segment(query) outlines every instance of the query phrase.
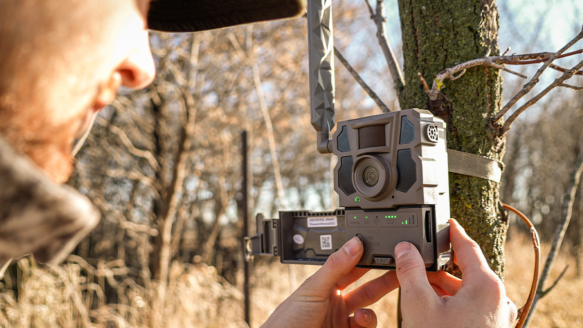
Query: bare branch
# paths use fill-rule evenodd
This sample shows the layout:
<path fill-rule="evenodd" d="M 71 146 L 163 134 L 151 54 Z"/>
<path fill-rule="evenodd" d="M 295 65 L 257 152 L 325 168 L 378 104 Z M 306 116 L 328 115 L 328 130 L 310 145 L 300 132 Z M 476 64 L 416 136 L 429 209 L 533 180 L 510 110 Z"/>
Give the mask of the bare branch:
<path fill-rule="evenodd" d="M 374 12 L 368 0 L 364 0 L 371 14 L 371 18 L 375 23 L 377 27 L 377 38 L 387 62 L 389 70 L 391 74 L 398 97 L 406 84 L 401 70 L 395 55 L 391 47 L 387 37 L 386 28 L 385 24 L 386 20 L 384 13 L 385 12 L 383 0 L 377 0 L 376 12 Z"/>
<path fill-rule="evenodd" d="M 369 10 L 371 17 L 372 19 L 374 15 L 375 15 L 374 10 L 370 4 L 368 0 L 364 0 L 365 3 Z"/>
<path fill-rule="evenodd" d="M 572 89 L 578 91 L 583 91 L 583 87 L 577 86 L 572 85 L 564 83 L 559 84 L 560 87 L 564 87 Z"/>
<path fill-rule="evenodd" d="M 537 95 L 532 98 L 527 102 L 516 110 L 508 119 L 499 133 L 502 135 L 509 131 L 513 123 L 518 117 L 521 114 L 528 108 L 536 103 L 542 98 L 555 88 L 561 85 L 565 81 L 570 78 L 583 67 L 583 60 L 570 70 L 565 73 L 559 78 Z M 520 93 L 527 92 L 525 88 L 523 88 Z"/>
<path fill-rule="evenodd" d="M 563 270 L 559 276 L 551 286 L 545 290 L 541 292 L 540 298 L 538 299 L 542 299 L 543 298 L 554 289 L 561 279 L 563 278 L 569 267 L 569 265 L 567 265 L 564 270 Z"/>
<path fill-rule="evenodd" d="M 114 125 L 110 123 L 109 129 L 112 133 L 116 134 L 127 149 L 129 153 L 137 157 L 143 158 L 147 160 L 150 165 L 154 170 L 158 170 L 160 166 L 153 154 L 149 151 L 145 150 L 141 150 L 135 147 L 125 132 Z"/>
<path fill-rule="evenodd" d="M 567 69 L 562 67 L 554 64 L 551 64 L 549 67 L 561 72 L 565 73 L 569 70 Z M 583 75 L 583 71 L 579 71 L 574 74 L 577 75 L 581 76 Z"/>
<path fill-rule="evenodd" d="M 359 84 L 363 89 L 375 102 L 383 112 L 392 112 L 377 95 L 363 80 L 360 76 L 355 70 L 348 62 L 343 56 L 339 50 L 334 46 L 335 55 Z"/>
<path fill-rule="evenodd" d="M 418 76 L 420 79 L 423 85 L 425 92 L 429 94 L 430 90 L 428 85 L 426 81 L 423 77 L 421 73 L 419 72 L 418 71 Z"/>
<path fill-rule="evenodd" d="M 464 69 L 463 71 L 459 73 L 460 74 L 456 76 L 452 76 L 451 80 L 454 81 L 458 79 L 463 76 L 466 72 L 468 70 Z"/>
<path fill-rule="evenodd" d="M 583 39 L 583 30 L 577 36 L 566 45 L 558 51 L 550 56 L 542 67 L 540 67 L 536 73 L 528 83 L 524 85 L 520 92 L 517 93 L 503 108 L 495 117 L 493 121 L 497 121 L 504 117 L 505 114 L 523 97 L 538 83 L 540 77 L 548 67 L 552 64 L 554 60 L 558 58 L 567 50 L 580 40 Z M 541 58 L 533 58 L 536 59 L 543 59 Z M 575 70 L 578 71 L 579 69 Z"/>
<path fill-rule="evenodd" d="M 543 53 L 520 54 L 518 55 L 514 54 L 510 56 L 502 56 L 505 64 L 514 65 L 524 65 L 531 64 L 540 63 L 544 62 L 550 58 L 554 53 L 550 52 L 541 52 Z M 582 49 L 566 53 L 556 57 L 557 59 L 562 58 L 569 57 L 574 55 L 583 53 L 583 49 Z M 498 58 L 497 56 L 492 58 Z"/>
<path fill-rule="evenodd" d="M 504 57 L 484 57 L 472 60 L 471 60 L 446 69 L 440 72 L 436 77 L 433 83 L 432 90 L 441 90 L 443 87 L 443 83 L 446 79 L 455 80 L 459 78 L 467 69 L 478 66 L 487 66 L 503 70 L 523 78 L 528 78 L 525 76 L 517 72 L 511 70 L 501 65 L 500 63 L 504 63 Z M 459 75 L 457 76 L 454 74 L 460 73 L 458 72 L 463 72 Z"/>
<path fill-rule="evenodd" d="M 524 75 L 515 71 L 509 69 L 504 66 L 496 64 L 494 64 L 493 67 L 495 67 L 499 69 L 507 72 L 522 78 L 525 79 L 528 77 Z"/>
<path fill-rule="evenodd" d="M 152 236 L 157 236 L 158 234 L 158 230 L 154 229 L 147 225 L 142 224 L 138 224 L 130 221 L 125 221 L 121 223 L 120 224 L 120 228 L 125 229 L 132 230 L 138 232 L 145 233 Z"/>
<path fill-rule="evenodd" d="M 577 163 L 574 171 L 572 171 L 570 185 L 568 191 L 564 198 L 562 212 L 563 219 L 558 226 L 553 239 L 551 250 L 547 258 L 544 269 L 539 282 L 537 294 L 533 302 L 531 310 L 525 322 L 525 326 L 528 326 L 529 321 L 531 320 L 536 310 L 536 307 L 543 294 L 543 288 L 549 276 L 561 246 L 572 216 L 575 198 L 580 182 L 581 175 L 583 172 L 583 156 L 580 156 Z M 551 286 L 546 292 L 553 288 L 555 286 Z"/>

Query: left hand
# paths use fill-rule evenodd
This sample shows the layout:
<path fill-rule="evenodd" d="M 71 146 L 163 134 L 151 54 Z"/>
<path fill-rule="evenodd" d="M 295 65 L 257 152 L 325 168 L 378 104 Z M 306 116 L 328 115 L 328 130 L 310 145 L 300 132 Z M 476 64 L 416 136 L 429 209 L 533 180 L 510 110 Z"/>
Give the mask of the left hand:
<path fill-rule="evenodd" d="M 373 328 L 377 326 L 376 314 L 371 310 L 362 308 L 372 304 L 391 291 L 397 288 L 399 284 L 394 271 L 390 271 L 380 277 L 368 282 L 349 292 L 343 293 L 341 292 L 365 274 L 369 269 L 355 268 L 363 253 L 363 246 L 360 240 L 355 237 L 348 242 L 339 250 L 331 255 L 326 262 L 314 275 L 309 278 L 287 299 L 276 309 L 262 328 Z"/>

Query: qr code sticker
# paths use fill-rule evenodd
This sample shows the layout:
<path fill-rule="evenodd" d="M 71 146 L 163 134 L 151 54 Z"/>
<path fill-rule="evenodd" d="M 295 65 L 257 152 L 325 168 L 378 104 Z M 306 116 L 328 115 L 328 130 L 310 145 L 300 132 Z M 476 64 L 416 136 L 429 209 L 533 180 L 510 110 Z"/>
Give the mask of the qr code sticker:
<path fill-rule="evenodd" d="M 324 250 L 331 250 L 332 248 L 332 236 L 330 235 L 321 235 L 320 238 L 321 249 Z"/>

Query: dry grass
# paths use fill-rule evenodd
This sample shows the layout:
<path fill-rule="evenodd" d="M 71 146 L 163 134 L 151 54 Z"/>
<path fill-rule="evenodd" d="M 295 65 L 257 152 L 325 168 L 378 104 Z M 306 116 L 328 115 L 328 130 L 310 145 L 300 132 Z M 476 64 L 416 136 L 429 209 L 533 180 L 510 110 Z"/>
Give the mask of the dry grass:
<path fill-rule="evenodd" d="M 72 256 L 66 264 L 60 267 L 38 268 L 26 258 L 19 261 L 19 286 L 17 299 L 12 292 L 0 293 L 0 327 L 131 327 L 191 327 L 232 328 L 247 327 L 242 318 L 242 294 L 216 274 L 216 269 L 202 265 L 193 266 L 175 265 L 170 270 L 170 283 L 166 288 L 165 301 L 162 305 L 157 293 L 159 287 L 154 281 L 148 289 L 138 285 L 126 276 L 127 269 L 117 261 L 99 264 L 97 269 L 90 266 L 79 258 Z M 103 289 L 105 281 L 117 290 L 117 295 L 122 295 L 116 304 L 106 304 Z M 6 280 L 5 285 L 10 285 L 15 282 Z"/>
<path fill-rule="evenodd" d="M 54 268 L 39 268 L 28 259 L 20 259 L 19 290 L 18 297 L 9 292 L 0 293 L 0 327 L 149 327 L 153 326 L 174 327 L 225 327 L 229 328 L 246 327 L 242 319 L 242 296 L 240 292 L 221 278 L 212 267 L 175 265 L 171 268 L 171 280 L 166 293 L 166 301 L 162 305 L 157 293 L 159 287 L 154 281 L 146 289 L 127 277 L 127 269 L 118 261 L 102 263 L 96 269 L 76 257 L 71 257 L 67 264 Z M 318 268 L 311 266 L 288 266 L 275 263 L 270 265 L 257 265 L 253 275 L 253 327 L 258 327 L 288 294 Z M 574 269 L 570 269 L 557 288 L 541 302 L 532 327 L 583 327 L 583 280 L 574 277 Z M 509 296 L 520 306 L 524 303 L 530 283 L 533 251 L 528 240 L 518 237 L 507 243 L 507 261 L 506 284 Z M 396 291 L 383 299 L 372 307 L 377 313 L 381 327 L 394 327 L 397 300 Z M 117 294 L 121 296 L 116 304 L 106 304 L 102 291 L 106 281 L 117 289 Z M 574 267 L 574 261 L 564 253 L 560 257 L 552 279 L 569 263 Z M 383 273 L 374 270 L 361 279 L 356 285 Z M 10 286 L 16 281 L 4 280 L 0 287 Z"/>

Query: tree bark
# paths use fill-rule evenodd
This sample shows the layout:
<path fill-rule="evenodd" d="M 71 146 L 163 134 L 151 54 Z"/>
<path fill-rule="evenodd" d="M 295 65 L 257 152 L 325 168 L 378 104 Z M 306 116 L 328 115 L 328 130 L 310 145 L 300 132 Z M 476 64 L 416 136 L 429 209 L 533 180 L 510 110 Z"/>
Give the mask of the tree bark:
<path fill-rule="evenodd" d="M 504 154 L 504 138 L 498 137 L 499 128 L 489 126 L 490 118 L 500 110 L 502 98 L 502 78 L 498 70 L 485 67 L 470 68 L 459 80 L 447 82 L 440 98 L 435 101 L 429 101 L 417 73 L 430 81 L 442 70 L 465 61 L 485 56 L 489 51 L 491 55 L 499 55 L 499 48 L 497 43 L 499 18 L 495 1 L 435 0 L 399 0 L 399 6 L 403 38 L 405 87 L 399 98 L 402 108 L 427 108 L 448 123 L 448 148 L 480 155 L 500 161 Z M 493 270 L 502 278 L 504 269 L 504 246 L 507 224 L 498 208 L 499 194 L 499 184 L 488 180 L 454 174 L 450 174 L 451 216 L 458 220 L 471 236 L 481 247 Z"/>

